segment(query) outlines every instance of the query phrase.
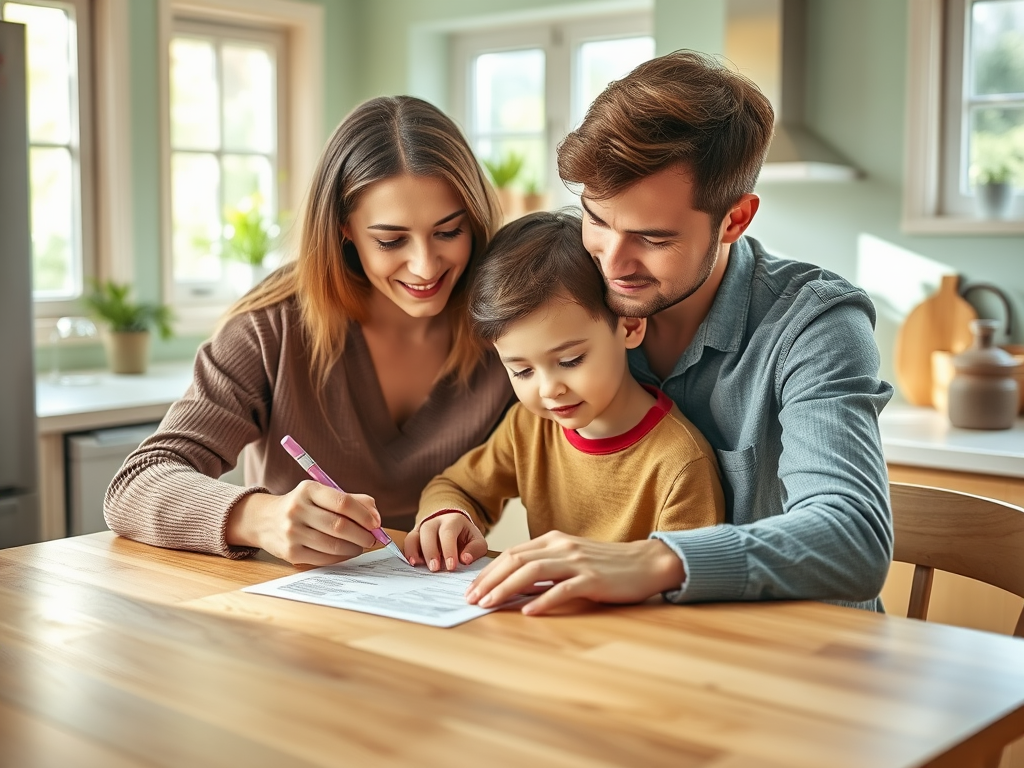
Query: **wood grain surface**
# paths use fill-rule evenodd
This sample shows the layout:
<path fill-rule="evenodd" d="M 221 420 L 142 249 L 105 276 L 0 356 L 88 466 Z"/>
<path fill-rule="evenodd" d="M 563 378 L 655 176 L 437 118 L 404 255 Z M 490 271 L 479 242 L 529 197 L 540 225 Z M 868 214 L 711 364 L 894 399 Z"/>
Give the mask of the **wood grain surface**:
<path fill-rule="evenodd" d="M 894 348 L 894 370 L 899 388 L 906 400 L 914 405 L 930 407 L 933 403 L 932 380 L 932 351 L 961 352 L 971 344 L 973 338 L 969 326 L 971 320 L 977 319 L 977 312 L 958 292 L 960 277 L 956 275 L 944 275 L 937 292 L 925 300 L 909 313 L 897 333 Z"/>
<path fill-rule="evenodd" d="M 240 587 L 292 573 L 294 568 L 265 556 L 243 562 L 153 548 L 103 533 L 0 551 L 0 766 L 57 766 L 662 766 L 712 768 L 971 766 L 1024 732 L 1024 641 L 996 635 L 810 602 L 670 606 L 656 599 L 634 607 L 578 605 L 559 617 L 527 618 L 516 612 L 499 612 L 451 629 L 435 629 L 396 620 L 239 592 Z"/>

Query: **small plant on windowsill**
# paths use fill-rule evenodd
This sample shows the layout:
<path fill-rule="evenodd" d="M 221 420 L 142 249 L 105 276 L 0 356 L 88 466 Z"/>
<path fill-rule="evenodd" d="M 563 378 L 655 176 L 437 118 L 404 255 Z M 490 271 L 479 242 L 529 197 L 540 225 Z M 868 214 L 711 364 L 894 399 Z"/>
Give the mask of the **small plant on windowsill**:
<path fill-rule="evenodd" d="M 136 374 L 144 373 L 147 367 L 150 330 L 155 327 L 164 340 L 172 335 L 171 321 L 173 317 L 169 306 L 152 303 L 136 302 L 130 299 L 131 285 L 108 281 L 92 281 L 92 291 L 83 297 L 82 302 L 88 313 L 105 324 L 107 328 L 104 341 L 109 365 L 113 373 Z"/>
<path fill-rule="evenodd" d="M 547 198 L 536 179 L 532 179 L 526 183 L 523 198 L 523 206 L 526 213 L 542 210 L 547 206 Z"/>
<path fill-rule="evenodd" d="M 977 214 L 984 218 L 1007 219 L 1012 215 L 1014 192 L 1013 178 L 1014 174 L 1014 166 L 1009 160 L 999 160 L 977 167 L 974 190 Z"/>
<path fill-rule="evenodd" d="M 241 269 L 232 269 L 229 265 L 229 275 L 238 295 L 243 294 L 265 278 L 271 270 L 270 257 L 274 252 L 281 229 L 278 223 L 263 213 L 263 199 L 257 192 L 241 200 L 238 206 L 225 210 L 226 222 L 223 233 L 222 255 L 230 265 L 240 265 Z"/>
<path fill-rule="evenodd" d="M 499 202 L 506 220 L 510 220 L 521 214 L 522 204 L 522 195 L 513 190 L 511 185 L 518 177 L 525 162 L 525 156 L 510 150 L 494 160 L 483 159 L 483 163 L 487 170 L 496 189 Z"/>

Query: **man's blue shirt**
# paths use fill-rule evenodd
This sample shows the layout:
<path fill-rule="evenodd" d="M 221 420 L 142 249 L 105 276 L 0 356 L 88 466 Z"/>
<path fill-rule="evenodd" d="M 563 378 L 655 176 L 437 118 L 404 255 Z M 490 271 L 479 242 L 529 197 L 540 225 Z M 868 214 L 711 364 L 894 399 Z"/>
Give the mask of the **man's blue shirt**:
<path fill-rule="evenodd" d="M 873 335 L 874 307 L 865 293 L 839 276 L 815 266 L 774 257 L 752 238 L 744 237 L 732 245 L 727 269 L 708 315 L 669 376 L 661 381 L 651 370 L 642 348 L 629 351 L 630 368 L 639 381 L 661 387 L 703 433 L 717 453 L 726 493 L 727 524 L 712 528 L 651 534 L 671 547 L 684 561 L 687 577 L 680 589 L 665 594 L 673 602 L 799 598 L 831 600 L 874 608 L 892 556 L 892 528 L 887 475 L 876 418 L 892 394 L 892 386 L 878 378 L 879 354 Z"/>

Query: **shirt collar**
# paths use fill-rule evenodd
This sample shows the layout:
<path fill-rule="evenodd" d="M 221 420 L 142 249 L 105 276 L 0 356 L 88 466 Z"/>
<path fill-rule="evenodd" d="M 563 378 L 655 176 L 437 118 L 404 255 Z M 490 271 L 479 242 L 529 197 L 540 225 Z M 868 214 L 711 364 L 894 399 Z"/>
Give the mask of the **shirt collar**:
<path fill-rule="evenodd" d="M 757 243 L 744 235 L 731 245 L 727 267 L 708 314 L 702 323 L 693 342 L 722 351 L 733 352 L 740 350 L 743 341 L 750 302 L 754 264 L 754 247 Z"/>

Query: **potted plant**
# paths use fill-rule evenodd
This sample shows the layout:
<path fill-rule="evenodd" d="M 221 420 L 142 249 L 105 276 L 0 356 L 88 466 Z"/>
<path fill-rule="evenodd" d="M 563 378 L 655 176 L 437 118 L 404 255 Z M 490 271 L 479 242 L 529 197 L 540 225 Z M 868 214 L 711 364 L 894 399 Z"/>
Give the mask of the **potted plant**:
<path fill-rule="evenodd" d="M 516 194 L 511 185 L 518 176 L 525 162 L 525 156 L 510 150 L 494 160 L 483 159 L 483 163 L 487 170 L 496 189 L 500 205 L 507 221 L 521 214 L 522 203 L 521 196 Z"/>
<path fill-rule="evenodd" d="M 234 268 L 229 267 L 229 275 L 237 293 L 241 295 L 263 280 L 271 270 L 267 257 L 273 252 L 281 227 L 262 212 L 262 197 L 256 193 L 243 199 L 237 207 L 225 210 L 226 224 L 224 228 L 222 254 Z"/>
<path fill-rule="evenodd" d="M 134 302 L 129 297 L 132 286 L 109 281 L 93 281 L 91 292 L 83 297 L 83 303 L 90 314 L 108 325 L 104 340 L 109 365 L 112 372 L 126 374 L 140 374 L 145 372 L 148 358 L 150 329 L 155 327 L 164 340 L 172 335 L 171 323 L 172 315 L 169 306 L 142 302 Z"/>
<path fill-rule="evenodd" d="M 1014 193 L 1013 182 L 1013 167 L 1008 161 L 1000 160 L 979 168 L 976 175 L 974 191 L 975 195 L 976 208 L 978 215 L 987 218 L 1005 219 L 1010 217 L 1012 213 Z"/>

